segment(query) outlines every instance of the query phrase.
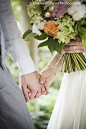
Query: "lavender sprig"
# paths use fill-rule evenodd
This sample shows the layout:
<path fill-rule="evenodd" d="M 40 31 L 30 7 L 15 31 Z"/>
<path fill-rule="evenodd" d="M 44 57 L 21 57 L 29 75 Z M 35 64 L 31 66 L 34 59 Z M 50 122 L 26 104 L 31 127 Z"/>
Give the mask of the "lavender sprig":
<path fill-rule="evenodd" d="M 58 18 L 62 18 L 64 14 L 65 14 L 67 10 L 70 6 L 66 0 L 59 0 L 58 4 L 55 6 L 52 12 L 52 16 Z"/>

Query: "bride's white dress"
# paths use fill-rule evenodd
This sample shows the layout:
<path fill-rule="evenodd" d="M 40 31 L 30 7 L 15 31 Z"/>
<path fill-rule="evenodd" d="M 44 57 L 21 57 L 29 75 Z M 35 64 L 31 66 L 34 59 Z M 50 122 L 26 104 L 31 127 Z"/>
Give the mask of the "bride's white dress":
<path fill-rule="evenodd" d="M 64 74 L 62 82 L 60 89 L 55 106 L 52 113 L 47 129 L 86 129 L 86 70 L 82 71 L 78 71 L 70 73 L 71 74 L 66 73 Z"/>

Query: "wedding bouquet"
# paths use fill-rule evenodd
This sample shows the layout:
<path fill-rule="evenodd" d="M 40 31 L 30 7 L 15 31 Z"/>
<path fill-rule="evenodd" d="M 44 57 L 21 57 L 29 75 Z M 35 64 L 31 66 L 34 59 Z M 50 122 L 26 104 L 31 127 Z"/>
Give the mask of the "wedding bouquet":
<path fill-rule="evenodd" d="M 33 37 L 38 40 L 43 41 L 38 45 L 38 49 L 40 47 L 48 46 L 48 47 L 51 52 L 56 51 L 57 51 L 60 55 L 64 46 L 64 45 L 70 43 L 71 40 L 75 40 L 76 36 L 78 36 L 81 40 L 85 48 L 86 46 L 86 7 L 85 3 L 83 4 L 79 1 L 73 2 L 75 1 L 69 0 L 48 1 L 42 0 L 43 1 L 37 0 L 33 0 L 27 7 L 27 12 L 31 19 L 31 23 L 32 27 L 33 28 L 29 29 L 24 33 L 23 38 L 26 41 L 30 41 Z M 55 65 L 51 67 L 54 68 L 61 60 L 63 57 L 63 63 L 62 70 L 69 73 L 73 71 L 75 71 L 75 66 L 78 71 L 86 69 L 86 59 L 82 53 L 70 54 L 65 53 L 65 51 L 64 51 L 59 60 Z"/>

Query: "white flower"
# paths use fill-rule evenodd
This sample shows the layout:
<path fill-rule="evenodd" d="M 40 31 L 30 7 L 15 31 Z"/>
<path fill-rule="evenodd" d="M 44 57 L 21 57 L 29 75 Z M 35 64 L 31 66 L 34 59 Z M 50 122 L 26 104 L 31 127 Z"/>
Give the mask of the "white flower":
<path fill-rule="evenodd" d="M 32 32 L 37 34 L 40 35 L 42 34 L 40 30 L 43 30 L 44 28 L 45 23 L 44 19 L 40 16 L 38 17 L 37 18 L 37 19 L 34 23 L 32 28 Z"/>
<path fill-rule="evenodd" d="M 38 34 L 36 35 L 41 35 L 42 34 L 40 30 L 38 30 L 37 26 L 34 24 L 33 23 L 32 32 Z"/>
<path fill-rule="evenodd" d="M 77 21 L 81 20 L 86 12 L 86 7 L 83 3 L 82 5 L 78 0 L 77 2 L 73 2 L 73 3 L 67 11 L 69 15 L 71 15 L 75 21 Z"/>

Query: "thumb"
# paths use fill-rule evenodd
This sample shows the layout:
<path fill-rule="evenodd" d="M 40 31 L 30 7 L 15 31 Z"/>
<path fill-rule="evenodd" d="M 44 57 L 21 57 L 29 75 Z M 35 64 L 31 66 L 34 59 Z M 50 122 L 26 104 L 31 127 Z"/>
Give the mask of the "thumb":
<path fill-rule="evenodd" d="M 45 83 L 45 79 L 41 74 L 40 79 L 40 84 L 44 84 Z"/>
<path fill-rule="evenodd" d="M 50 68 L 46 68 L 40 72 L 40 83 L 43 84 L 44 84 L 46 79 L 51 73 L 51 69 Z"/>

